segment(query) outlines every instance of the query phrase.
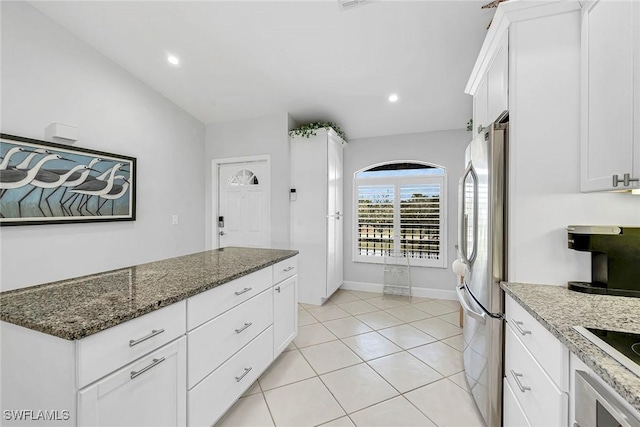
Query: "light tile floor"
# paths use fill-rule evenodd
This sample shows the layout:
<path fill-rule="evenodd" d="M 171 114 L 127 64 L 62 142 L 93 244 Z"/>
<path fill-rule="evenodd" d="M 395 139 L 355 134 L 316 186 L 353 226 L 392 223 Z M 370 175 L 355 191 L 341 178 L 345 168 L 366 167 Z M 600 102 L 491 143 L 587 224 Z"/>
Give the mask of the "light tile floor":
<path fill-rule="evenodd" d="M 462 331 L 458 326 L 458 302 L 414 297 L 411 305 L 406 298 L 381 298 L 380 294 L 357 291 L 338 290 L 323 307 L 299 304 L 299 330 L 297 338 L 218 423 L 215 427 L 286 427 L 322 426 L 331 427 L 411 427 L 415 426 L 438 427 L 480 427 L 484 424 L 469 393 L 463 370 L 462 350 L 463 346 Z"/>

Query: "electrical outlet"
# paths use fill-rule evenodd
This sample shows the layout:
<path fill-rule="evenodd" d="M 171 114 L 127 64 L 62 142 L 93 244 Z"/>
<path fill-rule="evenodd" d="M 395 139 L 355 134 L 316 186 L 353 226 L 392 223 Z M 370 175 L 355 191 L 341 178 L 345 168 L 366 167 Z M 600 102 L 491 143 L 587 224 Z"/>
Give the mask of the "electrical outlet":
<path fill-rule="evenodd" d="M 179 216 L 177 215 L 172 215 L 172 225 L 178 225 L 179 223 Z"/>

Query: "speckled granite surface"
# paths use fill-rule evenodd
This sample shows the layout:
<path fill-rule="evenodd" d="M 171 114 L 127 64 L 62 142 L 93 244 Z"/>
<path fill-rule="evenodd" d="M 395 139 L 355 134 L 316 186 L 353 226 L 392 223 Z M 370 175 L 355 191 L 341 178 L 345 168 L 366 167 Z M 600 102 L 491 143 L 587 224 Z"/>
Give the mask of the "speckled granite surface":
<path fill-rule="evenodd" d="M 203 252 L 125 268 L 67 280 L 0 293 L 0 320 L 69 340 L 76 340 L 101 331 L 246 275 L 296 255 L 297 251 L 230 247 L 222 249 Z"/>
<path fill-rule="evenodd" d="M 561 286 L 555 286 L 509 283 L 503 283 L 502 288 L 519 303 L 579 358 L 634 407 L 640 411 L 640 378 L 597 347 L 571 327 L 580 326 L 640 333 L 640 298 L 620 297 L 600 295 L 593 295 L 571 291 Z"/>

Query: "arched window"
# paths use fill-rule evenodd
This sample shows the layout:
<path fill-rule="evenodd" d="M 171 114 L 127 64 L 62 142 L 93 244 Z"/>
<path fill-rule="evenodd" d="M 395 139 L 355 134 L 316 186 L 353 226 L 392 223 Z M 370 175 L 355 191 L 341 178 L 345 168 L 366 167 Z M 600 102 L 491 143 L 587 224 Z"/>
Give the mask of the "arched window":
<path fill-rule="evenodd" d="M 251 171 L 246 169 L 242 169 L 232 176 L 229 181 L 229 185 L 233 186 L 259 185 L 259 181 L 256 175 Z"/>
<path fill-rule="evenodd" d="M 412 265 L 446 268 L 446 240 L 444 224 L 446 171 L 443 167 L 419 161 L 397 161 L 373 165 L 356 172 L 354 177 L 355 211 L 354 261 L 382 263 L 385 255 L 395 252 L 409 258 Z"/>

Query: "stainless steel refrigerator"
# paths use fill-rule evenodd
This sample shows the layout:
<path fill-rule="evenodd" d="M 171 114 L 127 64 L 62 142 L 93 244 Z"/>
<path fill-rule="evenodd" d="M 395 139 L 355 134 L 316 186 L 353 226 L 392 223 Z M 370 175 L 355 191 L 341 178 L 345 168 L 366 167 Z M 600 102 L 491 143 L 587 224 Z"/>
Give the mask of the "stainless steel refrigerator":
<path fill-rule="evenodd" d="M 466 378 L 473 397 L 488 427 L 500 426 L 502 422 L 503 333 L 504 295 L 499 283 L 506 279 L 506 271 L 507 155 L 508 123 L 496 123 L 487 127 L 473 139 L 466 151 L 466 168 L 459 185 L 459 218 L 458 251 L 465 270 L 463 283 L 457 288 L 457 295 L 464 311 L 464 362 Z"/>

